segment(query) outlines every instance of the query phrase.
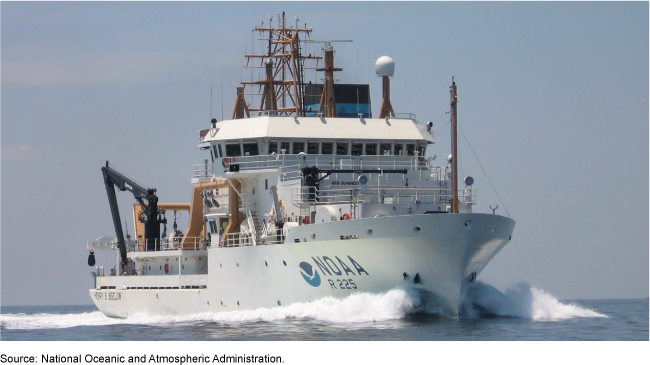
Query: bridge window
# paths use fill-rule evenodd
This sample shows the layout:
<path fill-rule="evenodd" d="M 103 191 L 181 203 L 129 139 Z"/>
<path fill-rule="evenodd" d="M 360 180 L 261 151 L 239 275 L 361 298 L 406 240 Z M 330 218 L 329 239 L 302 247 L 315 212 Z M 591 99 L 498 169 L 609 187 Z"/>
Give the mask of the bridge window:
<path fill-rule="evenodd" d="M 326 155 L 332 155 L 334 151 L 333 142 L 323 142 L 321 145 L 321 154 Z"/>
<path fill-rule="evenodd" d="M 243 144 L 243 148 L 244 156 L 251 156 L 258 155 L 258 147 L 257 142 L 244 142 Z"/>
<path fill-rule="evenodd" d="M 404 144 L 395 144 L 395 155 L 397 155 L 401 156 L 405 155 L 405 149 Z"/>
<path fill-rule="evenodd" d="M 426 152 L 426 144 L 422 143 L 420 143 L 418 147 L 419 155 L 420 156 L 422 157 L 425 156 Z"/>
<path fill-rule="evenodd" d="M 318 154 L 319 152 L 319 143 L 317 142 L 308 142 L 308 154 Z"/>
<path fill-rule="evenodd" d="M 222 147 L 221 144 L 219 144 L 217 145 L 218 149 L 219 155 L 220 158 L 224 156 L 222 151 Z"/>
<path fill-rule="evenodd" d="M 415 144 L 406 144 L 406 154 L 409 156 L 414 156 L 415 154 Z"/>
<path fill-rule="evenodd" d="M 293 142 L 293 149 L 292 153 L 295 154 L 297 154 L 305 151 L 305 142 Z"/>
<path fill-rule="evenodd" d="M 284 141 L 280 143 L 281 152 L 283 149 L 284 151 L 284 153 L 290 153 L 290 142 L 289 142 Z"/>
<path fill-rule="evenodd" d="M 348 155 L 349 143 L 350 142 L 343 142 L 339 141 L 338 143 L 337 141 L 337 147 L 336 154 L 339 155 Z"/>
<path fill-rule="evenodd" d="M 276 153 L 276 154 L 279 153 L 278 144 L 278 142 L 276 141 L 271 141 L 269 144 L 269 154 Z"/>
<path fill-rule="evenodd" d="M 381 155 L 387 156 L 388 155 L 392 155 L 392 143 L 381 143 L 380 146 L 380 151 Z"/>
<path fill-rule="evenodd" d="M 377 144 L 373 143 L 367 143 L 365 147 L 365 154 L 368 155 L 377 155 Z"/>
<path fill-rule="evenodd" d="M 237 157 L 242 155 L 241 151 L 241 147 L 239 143 L 233 144 L 234 143 L 229 143 L 227 144 L 226 145 L 226 155 L 229 157 Z"/>
<path fill-rule="evenodd" d="M 363 143 L 355 142 L 352 143 L 351 155 L 358 156 L 362 154 L 363 148 Z"/>

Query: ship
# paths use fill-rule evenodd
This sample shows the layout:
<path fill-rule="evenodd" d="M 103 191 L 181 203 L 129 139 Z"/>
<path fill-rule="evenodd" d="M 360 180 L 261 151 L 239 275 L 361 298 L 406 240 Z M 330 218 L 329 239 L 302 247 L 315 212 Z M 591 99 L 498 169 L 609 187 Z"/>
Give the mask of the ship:
<path fill-rule="evenodd" d="M 496 214 L 472 213 L 476 197 L 471 176 L 459 183 L 457 164 L 457 86 L 453 78 L 450 88 L 451 151 L 445 165 L 435 166 L 433 122 L 420 122 L 413 113 L 396 113 L 391 102 L 391 81 L 395 73 L 395 61 L 382 55 L 375 63 L 376 76 L 381 80 L 382 98 L 377 117 L 372 116 L 369 85 L 338 83 L 335 78 L 334 45 L 348 40 L 312 40 L 312 28 L 288 23 L 284 13 L 254 28 L 264 45 L 265 52 L 245 54 L 246 66 L 259 72 L 259 77 L 237 86 L 231 119 L 211 119 L 208 128 L 199 131 L 197 147 L 207 155 L 203 162 L 192 166 L 190 203 L 167 203 L 158 201 L 156 189 L 143 186 L 107 162 L 101 169 L 116 235 L 86 242 L 95 285 L 88 292 L 97 308 L 108 317 L 125 318 L 141 312 L 150 315 L 174 315 L 281 307 L 326 297 L 343 298 L 359 292 L 382 293 L 405 283 L 422 288 L 449 317 L 458 315 L 464 289 L 475 281 L 492 258 L 512 239 L 515 220 Z M 136 198 L 132 208 L 133 236 L 124 231 L 116 197 L 117 191 L 130 192 Z M 167 232 L 167 214 L 183 212 L 189 217 L 187 229 Z M 95 251 L 115 252 L 115 267 L 109 270 L 96 264 Z M 318 47 L 319 52 L 307 53 L 306 46 Z M 308 80 L 307 72 L 321 75 L 315 80 Z"/>

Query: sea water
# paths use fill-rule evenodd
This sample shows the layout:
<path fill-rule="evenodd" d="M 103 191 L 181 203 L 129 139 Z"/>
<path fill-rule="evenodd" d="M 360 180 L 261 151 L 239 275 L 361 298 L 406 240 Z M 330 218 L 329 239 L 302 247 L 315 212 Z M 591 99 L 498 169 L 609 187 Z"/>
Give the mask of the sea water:
<path fill-rule="evenodd" d="M 283 307 L 178 316 L 159 316 L 135 315 L 126 319 L 107 318 L 93 306 L 42 306 L 2 307 L 0 317 L 0 340 L 9 340 L 274 340 L 507 340 L 649 340 L 648 299 L 612 300 L 559 300 L 543 290 L 531 287 L 523 283 L 502 293 L 489 285 L 478 282 L 471 285 L 463 296 L 463 303 L 460 315 L 450 315 L 444 312 L 427 291 L 416 285 L 402 285 L 381 294 L 355 293 L 344 299 L 326 297 L 307 303 L 296 303 Z"/>

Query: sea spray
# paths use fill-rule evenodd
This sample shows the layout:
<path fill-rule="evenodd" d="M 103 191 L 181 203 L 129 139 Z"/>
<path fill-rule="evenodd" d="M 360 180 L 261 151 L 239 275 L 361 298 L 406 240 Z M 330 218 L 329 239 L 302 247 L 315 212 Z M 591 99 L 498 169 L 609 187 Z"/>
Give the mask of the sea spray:
<path fill-rule="evenodd" d="M 177 325 L 190 325 L 201 322 L 236 323 L 281 321 L 286 319 L 311 320 L 333 323 L 358 323 L 375 322 L 399 319 L 422 310 L 423 291 L 421 286 L 408 284 L 399 286 L 384 293 L 376 294 L 360 292 L 341 299 L 326 297 L 304 303 L 294 303 L 284 307 L 262 308 L 251 310 L 238 310 L 222 312 L 209 312 L 176 316 L 149 315 L 137 313 L 126 319 L 108 318 L 100 312 L 73 314 L 1 314 L 0 319 L 4 329 L 28 329 L 67 328 L 81 326 L 99 326 L 127 324 L 156 326 Z"/>
<path fill-rule="evenodd" d="M 416 314 L 425 314 L 453 318 L 470 318 L 492 316 L 523 318 L 537 320 L 556 320 L 580 317 L 607 317 L 592 310 L 568 303 L 562 303 L 556 298 L 540 289 L 532 288 L 525 283 L 521 283 L 503 293 L 491 286 L 480 282 L 476 282 L 469 285 L 462 295 L 462 302 L 459 316 L 445 305 L 446 301 L 421 285 L 403 284 L 384 293 L 375 294 L 359 292 L 342 299 L 327 297 L 304 303 L 294 303 L 287 306 L 252 310 L 239 310 L 223 312 L 210 312 L 177 316 L 152 316 L 141 313 L 133 315 L 126 319 L 109 318 L 98 311 L 74 314 L 0 314 L 0 323 L 3 329 L 55 329 L 85 326 L 104 326 L 128 324 L 154 326 L 183 325 L 193 325 L 197 323 L 240 323 L 273 322 L 287 320 L 312 320 L 334 324 L 350 324 L 373 323 L 401 319 Z"/>
<path fill-rule="evenodd" d="M 524 318 L 543 321 L 568 319 L 578 317 L 608 317 L 595 311 L 569 303 L 562 303 L 556 298 L 543 290 L 531 287 L 522 281 L 503 293 L 489 285 L 478 281 L 467 286 L 462 298 L 461 312 L 463 317 L 494 316 Z"/>

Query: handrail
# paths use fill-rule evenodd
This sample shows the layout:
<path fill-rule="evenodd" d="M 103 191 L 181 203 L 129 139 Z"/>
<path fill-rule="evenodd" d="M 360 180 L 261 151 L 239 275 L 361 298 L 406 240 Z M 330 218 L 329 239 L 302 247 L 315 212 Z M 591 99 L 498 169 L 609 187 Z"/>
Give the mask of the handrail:
<path fill-rule="evenodd" d="M 322 189 L 316 190 L 312 187 L 304 187 L 292 189 L 292 203 L 297 206 L 304 204 L 317 205 L 342 204 L 353 203 L 383 203 L 392 204 L 401 201 L 416 201 L 428 203 L 447 203 L 451 201 L 451 187 L 373 187 L 362 186 L 351 188 L 334 188 L 330 187 Z M 475 204 L 475 190 L 469 187 L 459 191 L 459 201 L 468 204 Z"/>
<path fill-rule="evenodd" d="M 178 250 L 193 251 L 202 251 L 207 249 L 208 243 L 207 239 L 204 237 L 185 237 L 181 236 L 172 238 L 166 237 L 160 240 L 155 240 L 154 250 L 150 250 L 147 244 L 142 240 L 131 240 L 132 244 L 127 246 L 129 252 L 154 252 Z M 184 238 L 185 242 L 181 244 Z"/>

